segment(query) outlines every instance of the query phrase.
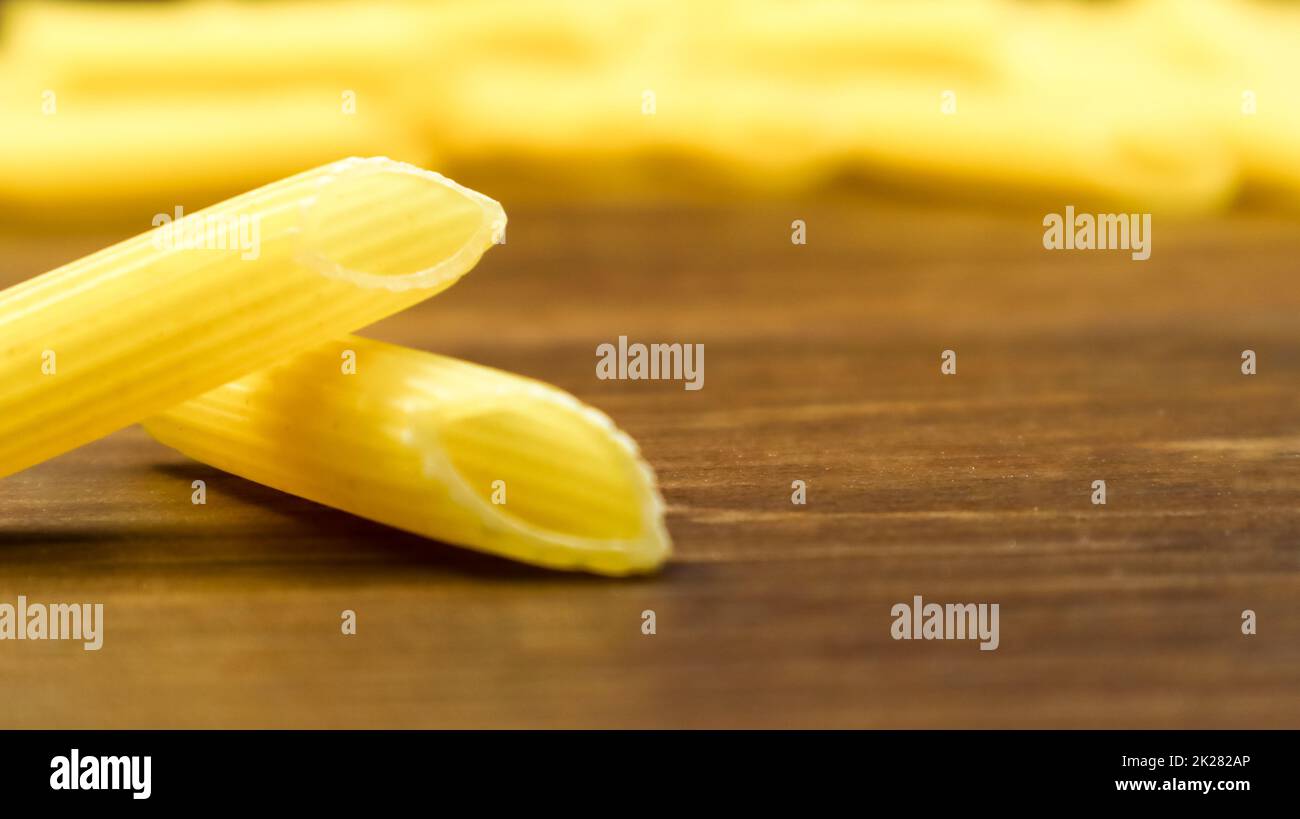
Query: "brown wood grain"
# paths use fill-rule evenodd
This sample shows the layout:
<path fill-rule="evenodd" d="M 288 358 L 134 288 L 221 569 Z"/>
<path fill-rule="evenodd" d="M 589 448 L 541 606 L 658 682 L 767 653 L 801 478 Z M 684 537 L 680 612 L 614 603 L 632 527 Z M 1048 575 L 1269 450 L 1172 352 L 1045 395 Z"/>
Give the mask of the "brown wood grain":
<path fill-rule="evenodd" d="M 463 727 L 467 726 L 1300 727 L 1300 295 L 1295 218 L 1247 213 L 1181 224 L 1155 216 L 1152 259 L 1136 263 L 1121 253 L 1043 251 L 1039 213 L 985 212 L 848 200 L 724 207 L 512 207 L 509 240 L 449 293 L 367 331 L 372 335 L 540 377 L 606 410 L 640 442 L 661 479 L 677 554 L 661 576 L 624 581 L 542 572 L 396 532 L 191 463 L 132 428 L 0 483 L 0 600 L 103 601 L 107 620 L 104 649 L 89 653 L 70 643 L 0 642 L 0 727 Z M 616 337 L 706 344 L 706 388 L 694 393 L 672 383 L 596 381 L 594 349 Z M 1001 608 L 1001 648 L 981 653 L 973 642 L 892 641 L 889 608 L 918 594 L 933 602 L 997 602 Z M 27 235 L 15 228 L 0 241 L 3 284 L 21 280 L 126 234 Z M 958 375 L 939 375 L 941 350 L 958 351 Z M 791 219 L 808 221 L 808 245 L 789 243 Z M 1257 350 L 1259 375 L 1240 375 L 1240 352 Z M 340 610 L 357 611 L 359 634 L 340 635 Z M 1108 505 L 1089 503 L 1092 480 L 1108 481 Z M 193 479 L 208 481 L 207 506 L 189 503 Z M 789 503 L 794 479 L 808 481 L 807 506 Z M 1241 635 L 1241 611 L 1258 612 L 1258 635 Z M 641 635 L 641 610 L 657 611 L 657 635 Z"/>

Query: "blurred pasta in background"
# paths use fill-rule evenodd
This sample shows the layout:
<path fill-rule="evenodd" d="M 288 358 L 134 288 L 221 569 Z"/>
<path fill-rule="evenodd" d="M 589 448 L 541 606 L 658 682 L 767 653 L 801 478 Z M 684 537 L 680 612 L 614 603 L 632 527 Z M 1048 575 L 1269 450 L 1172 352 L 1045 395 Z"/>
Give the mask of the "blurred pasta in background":
<path fill-rule="evenodd" d="M 1043 201 L 1204 214 L 1249 202 L 1289 207 L 1300 199 L 1300 9 L 1279 3 L 1134 0 L 1127 2 L 701 2 L 690 0 L 413 3 L 306 0 L 275 2 L 88 3 L 22 0 L 0 5 L 0 207 L 7 220 L 111 220 L 144 203 L 148 212 L 181 201 L 195 206 L 348 155 L 386 155 L 442 171 L 501 198 L 630 199 L 795 195 L 832 187 L 1035 206 Z"/>

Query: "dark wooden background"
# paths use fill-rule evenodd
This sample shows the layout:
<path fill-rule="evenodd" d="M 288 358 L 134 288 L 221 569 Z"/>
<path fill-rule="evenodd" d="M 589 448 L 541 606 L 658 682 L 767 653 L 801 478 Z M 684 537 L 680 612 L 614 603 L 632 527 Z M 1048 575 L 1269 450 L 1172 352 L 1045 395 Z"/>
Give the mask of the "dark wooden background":
<path fill-rule="evenodd" d="M 1152 260 L 1134 263 L 1123 253 L 1043 251 L 1041 214 L 832 199 L 808 205 L 512 207 L 509 240 L 450 292 L 366 332 L 549 380 L 607 411 L 638 440 L 661 478 L 677 553 L 662 575 L 627 581 L 546 573 L 399 533 L 196 465 L 132 429 L 0 482 L 0 600 L 104 602 L 106 645 L 97 654 L 68 643 L 0 642 L 0 727 L 847 726 L 906 727 L 1300 726 L 1300 293 L 1295 216 L 1247 213 L 1180 223 L 1155 217 Z M 706 386 L 595 380 L 595 347 L 622 334 L 638 340 L 706 343 Z M 919 594 L 931 602 L 999 602 L 1001 649 L 982 653 L 973 642 L 893 642 L 889 607 Z M 15 227 L 0 240 L 2 284 L 19 281 L 133 232 L 61 233 Z M 1242 349 L 1258 351 L 1259 375 L 1239 374 Z M 958 351 L 958 375 L 939 375 L 942 349 Z M 340 635 L 340 610 L 358 612 L 359 634 Z M 208 481 L 208 505 L 190 505 L 192 479 Z M 1092 480 L 1108 481 L 1108 506 L 1089 503 Z M 790 244 L 790 221 L 807 220 L 808 245 Z M 808 481 L 808 505 L 790 504 L 794 479 Z M 641 635 L 642 610 L 657 611 L 658 634 Z M 1257 612 L 1258 635 L 1241 635 L 1241 612 Z"/>

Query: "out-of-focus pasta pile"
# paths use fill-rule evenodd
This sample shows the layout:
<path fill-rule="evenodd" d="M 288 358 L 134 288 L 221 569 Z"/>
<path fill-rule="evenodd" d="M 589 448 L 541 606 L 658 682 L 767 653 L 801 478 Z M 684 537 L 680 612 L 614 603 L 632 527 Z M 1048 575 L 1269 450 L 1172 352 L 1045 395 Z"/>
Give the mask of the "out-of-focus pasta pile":
<path fill-rule="evenodd" d="M 169 202 L 197 192 L 228 193 L 348 155 L 383 154 L 463 176 L 501 196 L 683 197 L 712 190 L 783 194 L 834 184 L 1021 202 L 1042 199 L 1206 213 L 1251 197 L 1284 204 L 1300 200 L 1300 9 L 1268 3 L 1143 0 L 1109 3 L 937 2 L 585 2 L 581 0 L 452 3 L 340 2 L 105 4 L 28 0 L 3 6 L 0 47 L 0 208 L 18 216 L 78 207 L 91 213 L 122 200 Z"/>

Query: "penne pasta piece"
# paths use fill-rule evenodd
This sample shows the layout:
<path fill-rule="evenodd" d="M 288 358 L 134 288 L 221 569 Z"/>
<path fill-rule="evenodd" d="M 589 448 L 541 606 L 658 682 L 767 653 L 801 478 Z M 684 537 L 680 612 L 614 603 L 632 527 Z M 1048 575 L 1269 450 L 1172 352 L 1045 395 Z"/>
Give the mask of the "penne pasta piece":
<path fill-rule="evenodd" d="M 251 4 L 234 0 L 196 0 L 184 3 L 124 2 L 109 4 L 81 1 L 16 0 L 0 7 L 0 31 L 10 53 L 38 70 L 43 87 L 94 94 L 169 91 L 186 98 L 197 90 L 218 88 L 243 92 L 271 83 L 344 89 L 375 88 L 410 65 L 414 58 L 430 45 L 426 33 L 416 25 L 429 16 L 418 3 L 336 2 L 332 0 L 304 0 L 290 4 Z"/>
<path fill-rule="evenodd" d="M 197 460 L 259 483 L 414 533 L 540 566 L 616 575 L 652 570 L 663 562 L 671 549 L 653 473 L 640 457 L 636 444 L 604 415 L 554 387 L 527 378 L 433 354 L 353 336 L 317 348 L 178 405 L 144 423 L 155 439 Z"/>
<path fill-rule="evenodd" d="M 7 475 L 95 439 L 269 364 L 392 314 L 450 286 L 476 263 L 505 225 L 500 205 L 439 175 L 384 158 L 352 158 L 321 167 L 222 202 L 0 292 L 0 476 Z"/>
<path fill-rule="evenodd" d="M 1285 80 L 1300 68 L 1294 47 L 1300 15 L 1285 6 L 1155 0 L 1107 7 L 978 0 L 939 12 L 928 3 L 718 3 L 592 4 L 583 0 L 548 0 L 502 11 L 493 4 L 317 2 L 253 4 L 216 0 L 177 4 L 18 1 L 0 7 L 0 158 L 0 205 L 58 207 L 251 177 L 260 180 L 305 167 L 315 155 L 345 150 L 471 166 L 494 184 L 523 195 L 568 193 L 623 198 L 705 196 L 711 188 L 775 193 L 849 180 L 943 197 L 1010 200 L 1035 208 L 1070 201 L 1168 213 L 1215 211 L 1258 189 L 1300 202 L 1300 152 L 1293 137 L 1297 95 Z"/>
<path fill-rule="evenodd" d="M 423 165 L 431 161 L 431 151 L 399 120 L 368 99 L 366 117 L 342 115 L 335 100 L 321 93 L 312 98 L 285 93 L 226 96 L 191 94 L 185 100 L 147 97 L 121 97 L 105 101 L 83 100 L 63 94 L 56 115 L 43 116 L 37 105 L 41 96 L 32 92 L 26 109 L 16 110 L 8 103 L 0 103 L 0 197 L 7 221 L 113 221 L 163 200 L 170 207 L 208 194 L 210 201 L 346 156 L 379 154 Z"/>

